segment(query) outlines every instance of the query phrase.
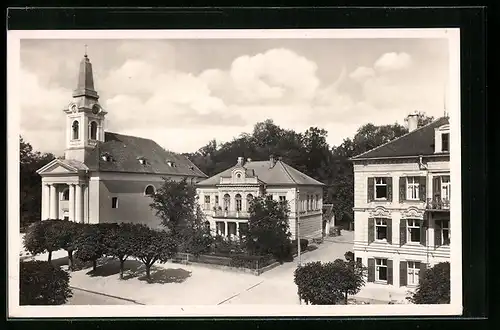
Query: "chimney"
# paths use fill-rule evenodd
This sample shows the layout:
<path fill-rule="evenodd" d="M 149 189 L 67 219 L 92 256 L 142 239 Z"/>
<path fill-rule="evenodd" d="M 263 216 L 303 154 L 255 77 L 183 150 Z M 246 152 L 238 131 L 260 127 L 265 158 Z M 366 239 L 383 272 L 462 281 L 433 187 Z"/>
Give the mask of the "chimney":
<path fill-rule="evenodd" d="M 409 132 L 411 132 L 418 128 L 418 112 L 415 111 L 415 112 L 408 115 L 407 120 L 408 128 Z"/>
<path fill-rule="evenodd" d="M 238 159 L 237 163 L 239 166 L 243 166 L 243 159 L 245 158 L 241 157 L 238 157 Z"/>
<path fill-rule="evenodd" d="M 269 168 L 273 168 L 276 162 L 275 159 L 274 155 L 271 154 L 270 156 L 269 163 Z"/>

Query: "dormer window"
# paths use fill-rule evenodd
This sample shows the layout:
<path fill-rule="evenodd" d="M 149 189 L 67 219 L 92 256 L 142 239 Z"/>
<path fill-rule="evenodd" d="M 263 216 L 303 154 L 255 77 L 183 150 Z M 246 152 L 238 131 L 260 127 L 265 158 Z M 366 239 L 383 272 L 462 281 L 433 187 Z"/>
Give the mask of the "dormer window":
<path fill-rule="evenodd" d="M 449 133 L 444 133 L 441 135 L 442 147 L 442 152 L 449 152 L 450 148 L 449 147 Z"/>
<path fill-rule="evenodd" d="M 168 166 L 172 167 L 176 167 L 175 164 L 175 162 L 171 161 L 167 161 Z"/>
<path fill-rule="evenodd" d="M 138 160 L 141 165 L 146 165 L 147 163 L 146 159 L 143 157 L 138 157 Z"/>
<path fill-rule="evenodd" d="M 105 153 L 101 154 L 101 159 L 106 162 L 109 162 L 113 160 L 112 156 L 108 153 Z"/>

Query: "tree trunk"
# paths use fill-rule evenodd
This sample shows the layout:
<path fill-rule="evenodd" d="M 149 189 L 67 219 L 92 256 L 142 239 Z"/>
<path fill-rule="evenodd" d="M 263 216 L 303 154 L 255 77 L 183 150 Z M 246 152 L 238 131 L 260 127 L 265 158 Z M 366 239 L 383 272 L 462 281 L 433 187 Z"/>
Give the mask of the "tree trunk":
<path fill-rule="evenodd" d="M 93 261 L 92 259 L 93 267 L 93 271 L 95 271 L 97 266 L 97 261 L 95 258 Z"/>
<path fill-rule="evenodd" d="M 148 282 L 151 278 L 150 277 L 150 271 L 151 265 L 146 264 L 146 277 L 148 280 Z"/>
<path fill-rule="evenodd" d="M 51 263 L 52 259 L 52 251 L 49 251 L 48 256 L 48 262 Z"/>
<path fill-rule="evenodd" d="M 121 258 L 120 259 L 120 279 L 123 279 L 124 267 L 124 265 L 125 259 Z"/>
<path fill-rule="evenodd" d="M 345 295 L 345 297 L 344 300 L 346 306 L 348 303 L 348 293 L 346 290 Z"/>
<path fill-rule="evenodd" d="M 71 271 L 73 271 L 74 266 L 73 257 L 73 251 L 71 250 L 66 252 L 68 252 L 68 269 Z"/>

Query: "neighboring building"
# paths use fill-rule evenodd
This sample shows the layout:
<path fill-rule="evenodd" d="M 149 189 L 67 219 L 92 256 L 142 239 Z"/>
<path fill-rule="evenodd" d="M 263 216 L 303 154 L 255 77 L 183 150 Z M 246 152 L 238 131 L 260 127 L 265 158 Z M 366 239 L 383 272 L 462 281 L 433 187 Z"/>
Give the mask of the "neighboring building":
<path fill-rule="evenodd" d="M 152 140 L 108 132 L 104 131 L 104 121 L 107 113 L 100 104 L 98 94 L 94 88 L 92 66 L 86 54 L 80 64 L 77 88 L 73 92 L 73 100 L 64 111 L 66 118 L 66 147 L 64 159 L 56 159 L 37 171 L 42 176 L 42 219 L 65 219 L 77 222 L 89 223 L 110 222 L 140 222 L 156 227 L 160 222 L 149 205 L 151 201 L 150 196 L 163 184 L 163 178 L 178 180 L 185 178 L 193 184 L 207 177 L 186 157 L 165 150 Z"/>
<path fill-rule="evenodd" d="M 367 288 L 385 288 L 388 297 L 393 297 L 417 286 L 425 270 L 432 265 L 450 259 L 450 198 L 451 194 L 450 169 L 450 130 L 448 117 L 442 117 L 425 126 L 417 128 L 418 116 L 413 114 L 408 117 L 409 133 L 392 141 L 352 158 L 354 165 L 354 204 L 355 226 L 354 251 L 356 259 L 368 267 Z"/>
<path fill-rule="evenodd" d="M 247 225 L 249 217 L 249 208 L 251 200 L 255 197 L 265 195 L 277 201 L 288 201 L 290 209 L 289 222 L 289 228 L 293 240 L 297 236 L 296 232 L 297 212 L 299 212 L 299 234 L 300 238 L 322 238 L 322 201 L 324 184 L 304 174 L 283 162 L 271 156 L 269 161 L 253 161 L 249 159 L 244 163 L 243 157 L 239 157 L 236 165 L 224 171 L 197 184 L 197 191 L 199 198 L 199 202 L 207 217 L 211 229 L 221 236 L 239 238 L 240 228 Z"/>

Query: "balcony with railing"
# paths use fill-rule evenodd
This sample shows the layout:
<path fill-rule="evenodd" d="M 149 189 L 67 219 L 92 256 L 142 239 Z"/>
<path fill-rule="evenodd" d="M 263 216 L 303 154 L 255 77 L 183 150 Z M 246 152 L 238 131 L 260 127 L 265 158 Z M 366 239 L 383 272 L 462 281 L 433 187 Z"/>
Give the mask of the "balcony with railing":
<path fill-rule="evenodd" d="M 434 197 L 436 198 L 431 198 L 427 199 L 426 208 L 426 210 L 430 211 L 434 211 L 449 212 L 450 208 L 450 201 L 451 200 L 438 197 Z"/>
<path fill-rule="evenodd" d="M 250 213 L 246 211 L 241 210 L 239 211 L 227 210 L 229 211 L 223 210 L 213 210 L 211 211 L 213 219 L 214 218 L 238 218 L 247 219 L 250 217 Z"/>

